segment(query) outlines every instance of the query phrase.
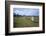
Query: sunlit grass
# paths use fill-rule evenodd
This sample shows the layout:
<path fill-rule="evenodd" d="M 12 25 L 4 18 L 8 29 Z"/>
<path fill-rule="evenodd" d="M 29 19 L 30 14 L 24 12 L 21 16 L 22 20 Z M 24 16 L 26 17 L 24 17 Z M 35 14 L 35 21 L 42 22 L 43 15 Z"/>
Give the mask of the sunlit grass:
<path fill-rule="evenodd" d="M 32 22 L 31 17 L 14 17 L 14 27 L 38 27 L 39 25 L 39 21 L 33 21 Z M 39 20 L 38 18 L 37 20 Z"/>

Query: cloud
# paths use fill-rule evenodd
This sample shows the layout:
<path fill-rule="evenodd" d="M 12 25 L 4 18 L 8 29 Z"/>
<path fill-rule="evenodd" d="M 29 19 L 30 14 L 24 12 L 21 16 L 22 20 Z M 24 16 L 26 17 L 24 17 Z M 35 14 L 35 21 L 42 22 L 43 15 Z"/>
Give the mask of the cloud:
<path fill-rule="evenodd" d="M 29 16 L 27 15 L 32 16 L 39 16 L 39 9 L 34 9 L 26 8 L 22 9 L 24 8 L 15 8 L 14 10 L 15 12 L 14 13 L 22 15 L 26 15 Z"/>

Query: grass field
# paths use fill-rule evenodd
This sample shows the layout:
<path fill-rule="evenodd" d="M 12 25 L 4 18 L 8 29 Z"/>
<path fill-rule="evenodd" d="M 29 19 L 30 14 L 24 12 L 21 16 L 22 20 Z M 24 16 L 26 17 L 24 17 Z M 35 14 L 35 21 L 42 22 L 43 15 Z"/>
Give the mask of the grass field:
<path fill-rule="evenodd" d="M 32 17 L 24 16 L 22 17 L 14 17 L 14 27 L 38 27 L 39 25 L 39 17 L 37 16 L 38 17 L 34 17 L 34 21 L 31 20 Z"/>

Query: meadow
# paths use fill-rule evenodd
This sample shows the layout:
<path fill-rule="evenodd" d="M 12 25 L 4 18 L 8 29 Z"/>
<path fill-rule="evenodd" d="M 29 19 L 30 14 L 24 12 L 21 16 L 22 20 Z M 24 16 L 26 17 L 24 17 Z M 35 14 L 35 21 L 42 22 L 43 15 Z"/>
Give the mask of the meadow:
<path fill-rule="evenodd" d="M 34 15 L 34 21 L 31 20 L 32 16 L 20 16 L 18 17 L 14 17 L 14 27 L 39 27 L 39 16 L 37 16 L 35 17 Z"/>

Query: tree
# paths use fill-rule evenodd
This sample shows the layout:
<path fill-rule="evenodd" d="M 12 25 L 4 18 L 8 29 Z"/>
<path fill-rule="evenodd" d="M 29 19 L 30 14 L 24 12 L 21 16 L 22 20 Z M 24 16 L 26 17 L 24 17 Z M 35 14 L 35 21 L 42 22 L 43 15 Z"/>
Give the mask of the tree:
<path fill-rule="evenodd" d="M 13 13 L 13 16 L 17 16 L 16 13 Z"/>

